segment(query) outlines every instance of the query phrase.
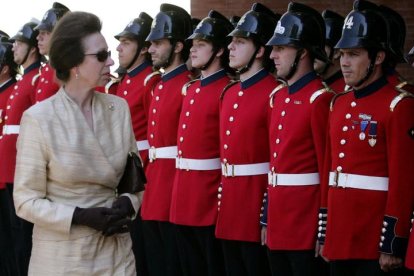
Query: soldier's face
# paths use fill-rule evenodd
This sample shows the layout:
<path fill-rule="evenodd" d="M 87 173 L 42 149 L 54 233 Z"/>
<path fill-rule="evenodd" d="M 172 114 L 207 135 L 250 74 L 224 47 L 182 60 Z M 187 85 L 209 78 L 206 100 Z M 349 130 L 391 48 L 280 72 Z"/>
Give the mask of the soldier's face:
<path fill-rule="evenodd" d="M 228 47 L 229 51 L 229 64 L 231 68 L 237 69 L 241 69 L 247 65 L 255 51 L 255 46 L 252 40 L 250 39 L 243 38 L 239 37 L 233 37 L 231 42 Z"/>
<path fill-rule="evenodd" d="M 213 53 L 213 44 L 205 40 L 195 39 L 192 42 L 193 44 L 190 50 L 191 65 L 195 68 L 200 68 L 206 64 L 209 60 L 211 56 Z"/>
<path fill-rule="evenodd" d="M 119 38 L 119 44 L 116 49 L 118 51 L 118 55 L 119 65 L 124 68 L 128 68 L 127 67 L 132 61 L 135 56 L 136 52 L 138 48 L 138 43 L 136 40 L 132 40 L 124 37 Z"/>
<path fill-rule="evenodd" d="M 320 60 L 316 59 L 315 58 L 314 65 L 314 69 L 318 74 L 322 74 L 324 69 L 325 69 L 326 63 Z M 332 50 L 329 46 L 325 45 L 325 51 L 327 56 L 329 57 Z"/>
<path fill-rule="evenodd" d="M 285 78 L 289 73 L 296 56 L 297 50 L 296 48 L 288 46 L 273 46 L 272 51 L 270 55 L 270 57 L 274 62 L 278 78 L 279 77 Z"/>
<path fill-rule="evenodd" d="M 357 48 L 353 49 L 340 49 L 341 59 L 340 57 L 341 70 L 346 84 L 351 86 L 355 86 L 358 82 L 366 76 L 368 68 L 370 64 L 369 56 L 368 55 L 368 51 L 362 48 Z"/>
<path fill-rule="evenodd" d="M 168 60 L 170 56 L 170 54 L 172 50 L 172 45 L 168 39 L 159 39 L 161 40 L 157 40 L 151 41 L 151 45 L 148 50 L 151 56 L 153 63 L 154 66 L 163 66 Z"/>
<path fill-rule="evenodd" d="M 26 55 L 30 49 L 30 47 L 27 43 L 17 40 L 13 43 L 13 48 L 12 48 L 14 56 L 14 60 L 17 64 L 22 65 L 22 63 L 24 60 Z"/>
<path fill-rule="evenodd" d="M 51 33 L 47 31 L 41 30 L 37 36 L 38 44 L 39 51 L 41 55 L 46 55 L 48 54 L 49 42 L 51 34 Z"/>

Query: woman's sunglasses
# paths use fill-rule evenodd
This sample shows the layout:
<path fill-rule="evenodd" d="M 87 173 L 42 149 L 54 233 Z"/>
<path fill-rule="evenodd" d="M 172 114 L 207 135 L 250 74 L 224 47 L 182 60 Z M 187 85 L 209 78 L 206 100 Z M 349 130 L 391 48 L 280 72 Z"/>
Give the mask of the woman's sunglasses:
<path fill-rule="evenodd" d="M 97 60 L 100 62 L 105 62 L 108 58 L 109 57 L 111 56 L 111 51 L 102 50 L 94 54 L 84 54 L 85 56 L 92 55 L 96 56 Z"/>

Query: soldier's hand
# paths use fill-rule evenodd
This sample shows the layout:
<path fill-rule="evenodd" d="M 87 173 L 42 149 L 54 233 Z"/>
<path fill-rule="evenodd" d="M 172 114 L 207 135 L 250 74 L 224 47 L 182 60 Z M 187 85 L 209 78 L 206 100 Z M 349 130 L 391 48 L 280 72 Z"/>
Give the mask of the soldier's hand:
<path fill-rule="evenodd" d="M 262 226 L 261 231 L 261 245 L 265 245 L 266 244 L 267 232 L 267 228 L 266 226 Z"/>
<path fill-rule="evenodd" d="M 401 267 L 403 264 L 403 260 L 400 258 L 392 255 L 381 253 L 379 260 L 379 262 L 380 266 L 383 271 L 388 272 L 394 269 Z"/>

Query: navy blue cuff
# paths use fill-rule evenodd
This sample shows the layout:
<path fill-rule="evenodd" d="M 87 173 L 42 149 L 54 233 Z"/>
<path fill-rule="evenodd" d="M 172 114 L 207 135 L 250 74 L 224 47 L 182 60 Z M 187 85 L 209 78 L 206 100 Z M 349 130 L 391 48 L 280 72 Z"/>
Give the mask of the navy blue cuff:
<path fill-rule="evenodd" d="M 318 236 L 317 238 L 319 242 L 319 244 L 323 245 L 325 241 L 326 232 L 327 218 L 327 208 L 320 208 L 318 216 Z"/>
<path fill-rule="evenodd" d="M 397 236 L 395 232 L 396 226 L 398 219 L 394 217 L 388 216 L 384 216 L 383 226 L 381 233 L 381 239 L 379 244 L 380 252 L 393 255 L 399 257 L 404 258 L 407 249 L 408 243 L 408 239 L 406 238 Z"/>

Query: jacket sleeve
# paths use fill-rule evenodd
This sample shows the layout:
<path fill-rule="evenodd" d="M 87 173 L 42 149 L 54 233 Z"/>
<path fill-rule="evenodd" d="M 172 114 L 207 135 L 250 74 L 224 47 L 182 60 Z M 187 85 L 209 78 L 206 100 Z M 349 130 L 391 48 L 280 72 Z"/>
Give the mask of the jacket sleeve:
<path fill-rule="evenodd" d="M 65 234 L 69 236 L 73 214 L 75 207 L 53 202 L 47 198 L 47 167 L 49 158 L 48 155 L 48 148 L 38 121 L 25 112 L 21 120 L 20 131 L 17 143 L 17 149 L 16 166 L 14 188 L 14 201 L 17 215 L 22 218 L 40 226 Z"/>

